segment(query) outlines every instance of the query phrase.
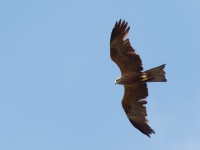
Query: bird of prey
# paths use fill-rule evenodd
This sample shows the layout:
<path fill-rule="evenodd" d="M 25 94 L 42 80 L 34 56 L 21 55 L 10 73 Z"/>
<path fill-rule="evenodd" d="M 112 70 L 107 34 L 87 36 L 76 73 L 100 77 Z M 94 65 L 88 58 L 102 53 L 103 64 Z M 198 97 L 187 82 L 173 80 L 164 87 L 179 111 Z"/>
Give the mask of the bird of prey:
<path fill-rule="evenodd" d="M 123 23 L 120 19 L 115 25 L 113 29 L 111 34 L 110 45 L 110 55 L 112 60 L 117 64 L 121 71 L 121 75 L 115 82 L 115 84 L 120 84 L 124 86 L 124 95 L 122 101 L 122 106 L 126 114 L 132 125 L 144 134 L 150 137 L 150 134 L 155 133 L 153 129 L 148 125 L 147 114 L 145 104 L 147 104 L 146 98 L 148 94 L 147 82 L 166 82 L 164 67 L 165 67 L 165 64 L 159 66 L 145 71 L 143 71 L 142 62 L 139 55 L 135 51 L 131 45 L 129 39 L 126 37 L 130 29 L 127 22 L 123 21 Z"/>

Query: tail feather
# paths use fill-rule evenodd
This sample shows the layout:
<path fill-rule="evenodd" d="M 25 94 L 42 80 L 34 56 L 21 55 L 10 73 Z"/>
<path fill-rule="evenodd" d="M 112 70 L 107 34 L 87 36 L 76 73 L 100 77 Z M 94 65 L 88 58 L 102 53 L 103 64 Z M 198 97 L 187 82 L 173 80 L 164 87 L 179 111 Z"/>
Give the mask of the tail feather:
<path fill-rule="evenodd" d="M 147 82 L 166 82 L 167 81 L 165 77 L 165 73 L 164 68 L 165 68 L 165 64 L 162 65 L 151 69 L 150 69 L 146 71 L 145 72 L 147 76 Z"/>

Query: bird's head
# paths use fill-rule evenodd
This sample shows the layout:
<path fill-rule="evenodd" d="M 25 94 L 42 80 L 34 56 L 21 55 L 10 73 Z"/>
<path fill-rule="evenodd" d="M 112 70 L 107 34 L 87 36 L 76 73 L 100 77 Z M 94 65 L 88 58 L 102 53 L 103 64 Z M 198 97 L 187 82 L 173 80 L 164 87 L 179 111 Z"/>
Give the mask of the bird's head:
<path fill-rule="evenodd" d="M 121 77 L 119 77 L 119 78 L 115 80 L 115 84 L 122 84 L 121 81 Z"/>

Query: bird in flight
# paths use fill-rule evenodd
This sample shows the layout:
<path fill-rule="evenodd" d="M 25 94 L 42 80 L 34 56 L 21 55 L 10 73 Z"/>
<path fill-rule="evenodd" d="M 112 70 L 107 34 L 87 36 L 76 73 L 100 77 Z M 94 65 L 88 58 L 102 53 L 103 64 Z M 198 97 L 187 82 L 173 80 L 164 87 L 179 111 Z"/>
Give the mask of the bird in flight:
<path fill-rule="evenodd" d="M 127 22 L 123 21 L 123 23 L 120 19 L 115 25 L 112 31 L 110 41 L 110 54 L 111 58 L 119 67 L 121 72 L 121 76 L 117 79 L 116 78 L 115 84 L 120 84 L 124 86 L 124 95 L 122 101 L 122 106 L 126 114 L 132 125 L 144 134 L 150 137 L 150 134 L 155 133 L 153 129 L 148 125 L 147 114 L 145 104 L 147 104 L 146 98 L 148 94 L 147 82 L 166 82 L 164 67 L 165 67 L 165 64 L 159 66 L 145 71 L 143 71 L 142 62 L 139 55 L 135 51 L 131 45 L 129 39 L 126 37 L 130 29 Z"/>

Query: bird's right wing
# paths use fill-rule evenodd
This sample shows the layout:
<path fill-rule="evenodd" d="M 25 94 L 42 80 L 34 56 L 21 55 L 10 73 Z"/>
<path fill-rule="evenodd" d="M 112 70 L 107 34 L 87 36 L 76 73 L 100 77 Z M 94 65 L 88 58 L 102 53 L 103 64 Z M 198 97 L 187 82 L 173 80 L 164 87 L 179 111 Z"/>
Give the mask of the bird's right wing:
<path fill-rule="evenodd" d="M 144 134 L 150 137 L 150 134 L 155 133 L 153 129 L 147 124 L 148 121 L 146 117 L 147 117 L 146 107 L 143 105 L 147 104 L 147 101 L 145 99 L 148 95 L 148 91 L 146 83 L 137 83 L 139 84 L 129 87 L 131 86 L 123 86 L 125 87 L 125 91 L 124 96 L 122 101 L 122 105 L 125 112 L 128 118 L 134 127 L 141 131 Z"/>

